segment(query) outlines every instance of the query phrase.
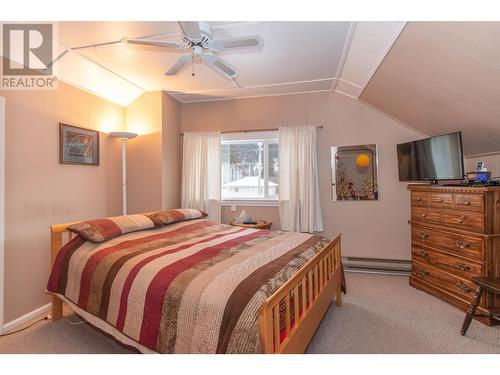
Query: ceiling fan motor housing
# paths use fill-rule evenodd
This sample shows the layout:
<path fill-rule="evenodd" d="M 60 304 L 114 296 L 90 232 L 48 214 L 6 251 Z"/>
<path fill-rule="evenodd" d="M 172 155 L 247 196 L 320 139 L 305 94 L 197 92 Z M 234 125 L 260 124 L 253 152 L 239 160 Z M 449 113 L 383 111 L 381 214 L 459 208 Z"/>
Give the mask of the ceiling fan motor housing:
<path fill-rule="evenodd" d="M 194 63 L 198 63 L 198 64 L 203 62 L 203 48 L 200 46 L 196 45 L 192 47 L 193 61 Z"/>

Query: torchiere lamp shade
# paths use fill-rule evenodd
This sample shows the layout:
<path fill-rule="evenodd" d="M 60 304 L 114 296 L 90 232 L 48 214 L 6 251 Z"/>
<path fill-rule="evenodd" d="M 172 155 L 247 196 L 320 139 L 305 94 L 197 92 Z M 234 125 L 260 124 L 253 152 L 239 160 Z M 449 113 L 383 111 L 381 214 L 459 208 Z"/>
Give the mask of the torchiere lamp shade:
<path fill-rule="evenodd" d="M 138 135 L 138 134 L 130 132 L 110 132 L 109 135 L 115 138 L 129 139 L 134 138 Z"/>

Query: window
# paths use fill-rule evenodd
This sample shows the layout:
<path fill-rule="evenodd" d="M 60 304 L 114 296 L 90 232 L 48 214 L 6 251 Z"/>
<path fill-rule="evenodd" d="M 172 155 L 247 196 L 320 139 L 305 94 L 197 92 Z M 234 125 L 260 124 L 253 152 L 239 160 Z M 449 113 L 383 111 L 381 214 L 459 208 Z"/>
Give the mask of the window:
<path fill-rule="evenodd" d="M 278 145 L 277 132 L 248 132 L 250 133 L 225 134 L 222 139 L 221 152 L 222 169 L 221 178 L 221 195 L 223 201 L 253 201 L 257 200 L 276 201 L 278 197 L 279 186 L 278 171 L 279 167 L 278 160 Z"/>

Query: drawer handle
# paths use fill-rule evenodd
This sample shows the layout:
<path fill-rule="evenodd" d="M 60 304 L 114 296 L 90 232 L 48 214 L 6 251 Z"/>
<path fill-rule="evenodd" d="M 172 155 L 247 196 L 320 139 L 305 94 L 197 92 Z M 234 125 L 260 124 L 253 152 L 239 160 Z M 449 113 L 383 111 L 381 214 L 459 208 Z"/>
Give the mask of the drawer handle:
<path fill-rule="evenodd" d="M 463 204 L 466 205 L 470 205 L 470 202 L 468 201 L 464 201 Z"/>
<path fill-rule="evenodd" d="M 456 246 L 462 249 L 465 249 L 470 247 L 470 244 L 466 241 L 461 239 L 456 241 Z"/>
<path fill-rule="evenodd" d="M 459 218 L 461 219 L 458 219 L 458 223 L 462 224 L 466 223 L 467 219 L 467 216 L 463 215 Z"/>
<path fill-rule="evenodd" d="M 457 263 L 457 268 L 458 268 L 463 271 L 470 271 L 471 267 L 463 263 Z"/>
<path fill-rule="evenodd" d="M 422 219 L 423 218 L 427 217 L 427 214 L 423 213 L 421 215 Z"/>
<path fill-rule="evenodd" d="M 420 201 L 423 199 L 421 197 L 417 197 L 416 200 L 416 201 Z"/>
<path fill-rule="evenodd" d="M 418 235 L 424 242 L 429 236 L 429 234 L 425 232 L 419 232 Z"/>
<path fill-rule="evenodd" d="M 458 288 L 463 292 L 468 294 L 469 293 L 473 290 L 470 288 L 461 281 L 459 281 Z"/>
<path fill-rule="evenodd" d="M 438 203 L 442 203 L 443 201 L 443 199 L 441 198 L 437 198 L 433 199 L 433 202 Z"/>
<path fill-rule="evenodd" d="M 419 249 L 418 252 L 419 255 L 425 257 L 427 257 L 429 255 L 428 251 L 427 251 L 423 249 Z"/>
<path fill-rule="evenodd" d="M 420 276 L 426 276 L 430 275 L 430 272 L 426 270 L 423 268 L 419 268 L 418 271 L 417 271 Z"/>

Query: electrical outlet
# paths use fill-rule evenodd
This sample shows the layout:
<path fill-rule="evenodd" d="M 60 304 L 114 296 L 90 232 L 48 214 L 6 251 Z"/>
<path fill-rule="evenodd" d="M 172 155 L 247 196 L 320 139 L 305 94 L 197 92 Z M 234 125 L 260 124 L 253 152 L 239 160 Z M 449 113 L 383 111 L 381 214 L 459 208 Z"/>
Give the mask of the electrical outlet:
<path fill-rule="evenodd" d="M 236 205 L 232 205 L 231 204 L 230 209 L 232 212 L 236 212 L 237 210 L 237 209 Z"/>

